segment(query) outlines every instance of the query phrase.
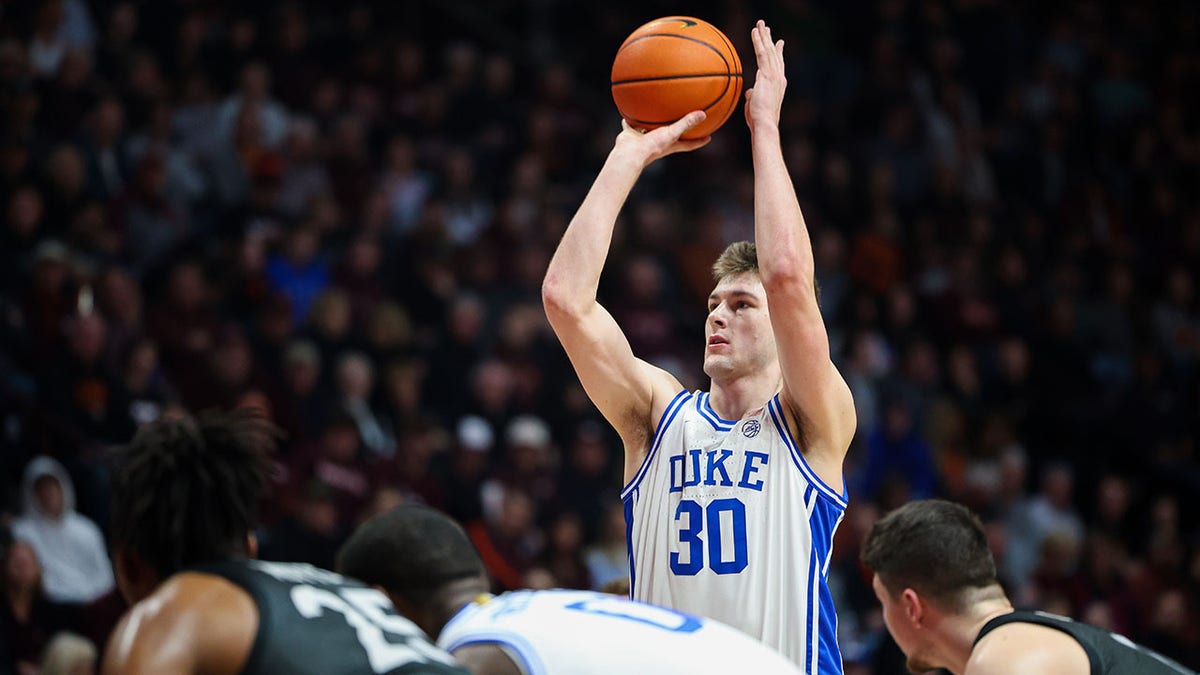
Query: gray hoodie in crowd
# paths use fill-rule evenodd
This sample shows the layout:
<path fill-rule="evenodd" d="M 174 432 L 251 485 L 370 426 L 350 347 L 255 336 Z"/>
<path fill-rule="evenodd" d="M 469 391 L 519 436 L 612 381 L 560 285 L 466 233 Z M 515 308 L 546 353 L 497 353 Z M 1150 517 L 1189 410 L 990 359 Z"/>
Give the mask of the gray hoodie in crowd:
<path fill-rule="evenodd" d="M 102 533 L 92 520 L 76 512 L 74 485 L 64 467 L 54 459 L 44 455 L 33 458 L 25 469 L 22 484 L 24 513 L 12 523 L 13 538 L 29 542 L 36 553 L 43 569 L 43 586 L 48 598 L 60 602 L 87 603 L 109 592 L 114 587 L 114 576 Z M 42 509 L 35 493 L 35 484 L 42 476 L 51 476 L 57 480 L 62 489 L 63 503 L 62 513 L 56 518 Z"/>

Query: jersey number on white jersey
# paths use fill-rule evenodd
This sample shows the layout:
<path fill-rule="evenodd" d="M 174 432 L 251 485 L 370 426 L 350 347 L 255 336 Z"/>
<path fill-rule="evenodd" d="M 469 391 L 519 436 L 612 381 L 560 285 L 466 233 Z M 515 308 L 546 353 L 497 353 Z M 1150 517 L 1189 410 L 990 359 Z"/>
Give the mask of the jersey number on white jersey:
<path fill-rule="evenodd" d="M 743 502 L 736 498 L 715 499 L 705 507 L 690 499 L 682 499 L 676 509 L 674 519 L 678 529 L 678 539 L 682 550 L 670 552 L 670 569 L 675 575 L 694 576 L 705 566 L 705 553 L 707 553 L 707 565 L 715 574 L 738 574 L 748 566 L 748 549 L 746 535 L 746 509 Z"/>

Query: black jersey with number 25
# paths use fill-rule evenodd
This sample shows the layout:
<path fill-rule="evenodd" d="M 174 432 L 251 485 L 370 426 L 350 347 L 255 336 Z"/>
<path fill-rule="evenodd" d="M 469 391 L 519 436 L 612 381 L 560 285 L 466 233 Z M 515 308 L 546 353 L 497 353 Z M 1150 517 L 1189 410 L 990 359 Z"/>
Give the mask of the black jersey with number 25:
<path fill-rule="evenodd" d="M 287 673 L 337 675 L 379 674 L 414 675 L 465 675 L 469 672 L 457 665 L 451 655 L 432 644 L 419 627 L 396 613 L 385 595 L 359 582 L 308 564 L 255 561 L 231 561 L 196 566 L 193 571 L 221 576 L 242 588 L 253 598 L 259 613 L 259 626 L 252 650 L 243 671 L 247 675 Z"/>
<path fill-rule="evenodd" d="M 1080 644 L 1087 654 L 1090 662 L 1092 675 L 1195 675 L 1195 672 L 1118 634 L 1087 624 L 1076 622 L 1066 617 L 1038 611 L 1017 611 L 995 617 L 986 623 L 976 638 L 976 644 L 987 634 L 1000 626 L 1012 623 L 1030 623 L 1056 629 L 1068 634 Z"/>

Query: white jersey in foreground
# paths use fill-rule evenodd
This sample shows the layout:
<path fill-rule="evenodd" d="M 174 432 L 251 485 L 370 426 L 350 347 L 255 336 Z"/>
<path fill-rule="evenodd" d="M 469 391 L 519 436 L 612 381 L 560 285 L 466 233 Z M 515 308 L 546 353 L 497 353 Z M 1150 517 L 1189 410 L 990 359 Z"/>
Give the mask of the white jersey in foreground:
<path fill-rule="evenodd" d="M 737 630 L 708 619 L 607 594 L 588 591 L 548 590 L 510 592 L 464 606 L 444 627 L 436 643 L 449 653 L 468 644 L 489 643 L 501 645 L 527 675 L 608 675 L 631 673 L 695 675 L 699 673 L 753 673 L 757 675 L 796 674 L 801 672 L 785 658 Z"/>
<path fill-rule="evenodd" d="M 713 412 L 705 392 L 679 392 L 662 416 L 642 467 L 623 491 L 631 569 L 632 598 L 713 618 L 740 629 L 786 656 L 807 673 L 842 674 L 842 660 L 836 640 L 837 619 L 827 579 L 834 534 L 846 510 L 846 494 L 824 484 L 807 465 L 787 427 L 777 395 L 763 408 L 738 421 L 722 420 Z"/>

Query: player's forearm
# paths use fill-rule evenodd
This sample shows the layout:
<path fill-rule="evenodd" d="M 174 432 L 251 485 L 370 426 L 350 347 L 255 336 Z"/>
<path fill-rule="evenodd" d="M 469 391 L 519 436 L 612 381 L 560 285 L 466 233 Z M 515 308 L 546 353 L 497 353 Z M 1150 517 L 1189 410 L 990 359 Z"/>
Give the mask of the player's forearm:
<path fill-rule="evenodd" d="M 642 171 L 643 164 L 635 158 L 614 151 L 608 158 L 580 207 L 570 222 L 548 267 L 542 289 L 543 300 L 548 310 L 568 313 L 581 311 L 595 302 L 600 278 L 611 242 L 616 220 L 624 203 Z"/>
<path fill-rule="evenodd" d="M 760 273 L 764 285 L 768 287 L 775 283 L 795 283 L 810 286 L 814 284 L 815 266 L 810 238 L 781 149 L 778 127 L 759 125 L 753 136 L 753 144 L 755 237 Z"/>

